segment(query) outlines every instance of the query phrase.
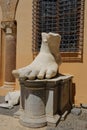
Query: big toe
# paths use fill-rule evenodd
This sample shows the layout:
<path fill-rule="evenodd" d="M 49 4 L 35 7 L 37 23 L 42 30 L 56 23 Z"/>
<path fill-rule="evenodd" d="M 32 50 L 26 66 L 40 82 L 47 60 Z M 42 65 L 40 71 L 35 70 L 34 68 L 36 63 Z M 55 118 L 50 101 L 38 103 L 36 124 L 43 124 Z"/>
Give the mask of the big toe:
<path fill-rule="evenodd" d="M 19 78 L 19 74 L 18 70 L 13 70 L 12 73 L 14 76 L 14 77 Z"/>

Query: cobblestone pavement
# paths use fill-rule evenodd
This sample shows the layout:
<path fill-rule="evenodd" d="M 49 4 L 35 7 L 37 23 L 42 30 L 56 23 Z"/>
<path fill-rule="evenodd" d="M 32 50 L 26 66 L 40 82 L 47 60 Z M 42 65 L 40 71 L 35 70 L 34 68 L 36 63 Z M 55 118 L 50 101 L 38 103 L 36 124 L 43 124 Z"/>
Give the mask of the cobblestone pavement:
<path fill-rule="evenodd" d="M 47 128 L 47 130 L 87 130 L 87 109 L 82 109 L 82 113 L 81 114 L 77 116 L 70 113 L 64 121 L 60 121 L 57 127 L 55 128 L 51 128 L 53 127 L 49 128 L 51 127 Z"/>
<path fill-rule="evenodd" d="M 56 126 L 58 127 L 53 128 L 55 127 L 46 127 L 34 129 L 25 127 L 21 125 L 20 126 L 19 120 L 20 119 L 18 119 L 13 116 L 14 115 L 14 111 L 15 113 L 19 108 L 19 106 L 15 106 L 13 110 L 11 109 L 12 110 L 0 108 L 0 130 L 87 130 L 87 109 L 85 109 L 81 108 L 82 112 L 80 115 L 71 114 L 71 113 L 68 115 L 64 121 L 60 121 L 58 125 Z M 0 102 L 4 101 L 3 100 L 3 98 L 0 98 Z"/>
<path fill-rule="evenodd" d="M 18 119 L 10 116 L 4 115 L 0 115 L 0 130 L 38 130 L 38 129 L 34 129 L 28 128 L 21 125 L 20 124 Z M 46 127 L 42 127 L 44 128 L 39 128 L 39 129 L 40 130 L 46 130 Z"/>
<path fill-rule="evenodd" d="M 45 127 L 36 129 L 35 127 L 35 130 L 38 130 L 38 129 L 41 130 L 87 130 L 87 111 L 83 112 L 82 113 L 82 114 L 78 116 L 72 115 L 74 114 L 69 114 L 65 120 L 64 121 L 60 121 L 60 122 L 57 127 L 53 128 L 55 127 Z M 4 115 L 0 114 L 0 130 L 34 130 L 33 128 L 28 128 L 21 125 L 20 126 L 19 119 L 15 118 L 12 116 Z"/>

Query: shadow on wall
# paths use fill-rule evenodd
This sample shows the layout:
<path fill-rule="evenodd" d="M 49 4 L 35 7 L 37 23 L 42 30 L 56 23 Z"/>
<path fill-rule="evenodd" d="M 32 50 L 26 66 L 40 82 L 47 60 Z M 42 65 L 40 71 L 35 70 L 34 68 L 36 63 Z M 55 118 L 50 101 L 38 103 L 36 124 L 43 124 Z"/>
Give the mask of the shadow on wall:
<path fill-rule="evenodd" d="M 76 90 L 76 84 L 74 83 L 72 83 L 72 104 L 75 104 L 75 100 Z"/>

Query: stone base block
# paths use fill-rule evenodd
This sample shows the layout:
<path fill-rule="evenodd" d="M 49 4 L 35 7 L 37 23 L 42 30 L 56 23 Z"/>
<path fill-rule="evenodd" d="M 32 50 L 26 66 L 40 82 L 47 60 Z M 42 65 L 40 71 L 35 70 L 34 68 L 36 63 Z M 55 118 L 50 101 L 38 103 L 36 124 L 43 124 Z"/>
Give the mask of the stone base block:
<path fill-rule="evenodd" d="M 59 117 L 61 116 L 57 114 L 53 116 L 46 115 L 47 117 L 47 125 L 50 126 L 55 127 L 58 123 L 61 117 Z"/>
<path fill-rule="evenodd" d="M 41 127 L 46 125 L 55 126 L 57 125 L 59 121 L 63 114 L 70 111 L 72 107 L 72 76 L 70 75 L 62 75 L 53 79 L 35 80 L 25 80 L 27 81 L 20 80 L 21 90 L 21 104 L 24 111 L 25 112 L 21 115 L 20 120 L 21 124 L 22 124 L 29 127 Z"/>

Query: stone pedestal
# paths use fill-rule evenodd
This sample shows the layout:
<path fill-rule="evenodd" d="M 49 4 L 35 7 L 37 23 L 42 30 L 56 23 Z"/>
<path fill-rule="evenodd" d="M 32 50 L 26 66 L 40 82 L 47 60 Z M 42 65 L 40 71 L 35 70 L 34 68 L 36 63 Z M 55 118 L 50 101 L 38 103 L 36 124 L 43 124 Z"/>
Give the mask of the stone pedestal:
<path fill-rule="evenodd" d="M 62 114 L 63 114 L 67 111 L 69 112 L 72 107 L 72 76 L 68 75 L 66 76 L 60 76 L 56 78 L 52 79 L 36 80 L 25 80 L 27 81 L 20 80 L 21 90 L 21 97 L 22 107 L 24 111 L 21 116 L 20 119 L 21 124 L 22 124 L 29 127 L 41 127 L 47 125 L 56 126 L 58 122 L 62 116 Z"/>

